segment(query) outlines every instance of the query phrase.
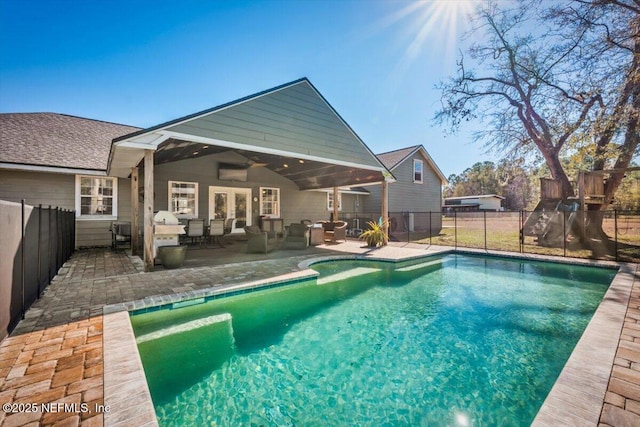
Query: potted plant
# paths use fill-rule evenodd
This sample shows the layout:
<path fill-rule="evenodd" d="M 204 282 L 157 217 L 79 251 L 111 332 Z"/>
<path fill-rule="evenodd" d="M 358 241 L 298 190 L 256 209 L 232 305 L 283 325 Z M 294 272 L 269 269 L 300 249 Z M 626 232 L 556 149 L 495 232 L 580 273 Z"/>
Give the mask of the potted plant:
<path fill-rule="evenodd" d="M 388 236 L 385 232 L 383 227 L 384 223 L 381 218 L 377 223 L 373 221 L 369 221 L 367 224 L 369 228 L 360 234 L 360 239 L 365 240 L 368 246 L 373 247 L 381 246 L 388 240 Z"/>
<path fill-rule="evenodd" d="M 186 253 L 187 247 L 186 245 L 168 245 L 158 247 L 158 255 L 160 259 L 162 266 L 166 269 L 173 269 L 181 267 L 184 261 Z"/>

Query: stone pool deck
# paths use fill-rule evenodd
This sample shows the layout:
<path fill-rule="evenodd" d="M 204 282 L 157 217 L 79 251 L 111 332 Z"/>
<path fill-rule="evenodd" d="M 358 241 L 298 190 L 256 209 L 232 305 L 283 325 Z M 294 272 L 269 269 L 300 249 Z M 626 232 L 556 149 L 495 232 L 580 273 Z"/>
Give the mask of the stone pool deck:
<path fill-rule="evenodd" d="M 361 243 L 351 241 L 308 254 L 280 256 L 269 259 L 207 267 L 196 267 L 177 270 L 142 273 L 142 263 L 122 253 L 105 250 L 79 251 L 67 262 L 39 301 L 35 303 L 10 337 L 0 342 L 0 404 L 10 403 L 10 411 L 0 410 L 0 426 L 49 425 L 64 426 L 139 425 L 156 425 L 155 416 L 144 409 L 146 383 L 141 390 L 138 366 L 131 359 L 127 344 L 121 337 L 129 333 L 125 326 L 103 321 L 103 306 L 143 300 L 152 303 L 163 296 L 201 291 L 215 285 L 226 286 L 262 280 L 281 274 L 291 274 L 299 271 L 298 265 L 306 260 L 324 255 L 355 254 L 372 255 L 395 259 L 441 252 L 451 249 L 417 245 L 393 244 L 375 251 L 360 247 Z M 628 264 L 631 296 L 611 303 L 623 311 L 624 323 L 618 330 L 602 332 L 613 337 L 617 345 L 615 360 L 604 380 L 608 388 L 604 399 L 589 395 L 583 406 L 595 404 L 601 426 L 640 425 L 640 271 L 638 265 Z M 114 341 L 118 351 L 104 355 L 104 341 Z M 580 397 L 576 395 L 574 407 L 581 408 Z M 114 374 L 123 382 L 113 387 Z M 561 425 L 566 416 L 559 413 L 557 420 Z M 116 402 L 111 408 L 104 408 L 105 398 L 107 403 Z M 569 412 L 575 409 L 570 406 L 561 409 Z M 582 424 L 597 425 L 597 421 Z"/>

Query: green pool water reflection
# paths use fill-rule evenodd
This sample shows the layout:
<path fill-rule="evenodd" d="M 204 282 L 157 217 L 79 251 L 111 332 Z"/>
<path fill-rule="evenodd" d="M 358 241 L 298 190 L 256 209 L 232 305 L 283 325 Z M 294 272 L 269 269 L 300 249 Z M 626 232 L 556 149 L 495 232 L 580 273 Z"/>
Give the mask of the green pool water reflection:
<path fill-rule="evenodd" d="M 450 255 L 398 264 L 361 261 L 334 261 L 311 266 L 320 273 L 319 279 L 214 300 L 198 305 L 135 315 L 131 318 L 159 422 L 163 426 L 183 425 L 226 426 L 253 425 L 277 426 L 350 425 L 390 426 L 415 425 L 530 425 L 612 280 L 616 270 L 496 258 Z"/>

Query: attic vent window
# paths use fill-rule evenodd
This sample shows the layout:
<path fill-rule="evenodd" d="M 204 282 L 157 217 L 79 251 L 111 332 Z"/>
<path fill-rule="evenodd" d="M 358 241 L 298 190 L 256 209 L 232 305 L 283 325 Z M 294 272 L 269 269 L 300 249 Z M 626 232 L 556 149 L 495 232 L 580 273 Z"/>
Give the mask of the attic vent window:
<path fill-rule="evenodd" d="M 422 184 L 423 182 L 423 161 L 421 160 L 417 160 L 417 159 L 413 161 L 413 182 Z"/>

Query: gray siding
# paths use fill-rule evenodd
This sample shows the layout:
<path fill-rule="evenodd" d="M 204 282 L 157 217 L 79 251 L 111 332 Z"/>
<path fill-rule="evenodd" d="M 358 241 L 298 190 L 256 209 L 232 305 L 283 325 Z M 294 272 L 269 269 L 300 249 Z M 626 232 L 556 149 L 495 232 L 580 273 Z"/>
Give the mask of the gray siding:
<path fill-rule="evenodd" d="M 412 212 L 440 212 L 441 208 L 441 181 L 436 173 L 422 156 L 418 153 L 407 159 L 392 171 L 397 180 L 396 182 L 389 184 L 389 212 L 403 212 L 407 211 Z M 371 193 L 370 197 L 366 200 L 366 209 L 375 211 L 380 209 L 381 203 L 381 185 L 374 185 L 366 187 Z M 413 159 L 422 160 L 424 165 L 423 184 L 413 183 Z"/>
<path fill-rule="evenodd" d="M 63 174 L 0 170 L 0 199 L 19 203 L 23 198 L 28 205 L 37 206 L 41 204 L 44 206 L 50 206 L 71 210 L 75 210 L 75 176 Z"/>
<path fill-rule="evenodd" d="M 40 205 L 57 207 L 70 210 L 75 210 L 75 175 L 33 172 L 0 170 L 0 200 L 19 202 L 23 199 L 32 206 Z M 88 220 L 76 219 L 76 247 L 110 246 L 111 242 L 111 235 L 109 228 L 112 220 Z M 125 221 L 130 221 L 131 215 L 130 190 L 130 180 L 124 179 L 118 179 L 118 220 Z"/>
<path fill-rule="evenodd" d="M 441 182 L 437 174 L 429 165 L 425 158 L 417 153 L 391 171 L 398 180 L 393 183 L 389 184 L 389 212 L 395 213 L 408 212 L 440 212 L 442 203 Z M 367 186 L 371 194 L 364 202 L 365 212 L 379 212 L 381 204 L 381 185 Z M 413 182 L 413 159 L 423 160 L 423 184 Z M 431 228 L 440 230 L 441 225 L 441 215 L 431 215 Z M 421 228 L 429 223 L 415 224 Z M 427 221 L 421 217 L 421 221 Z"/>
<path fill-rule="evenodd" d="M 361 211 L 368 213 L 381 213 L 382 205 L 381 188 L 381 184 L 376 184 L 365 187 L 370 193 L 369 196 L 365 197 L 361 199 Z"/>
<path fill-rule="evenodd" d="M 76 219 L 76 246 L 80 248 L 85 247 L 93 247 L 110 246 L 112 242 L 112 236 L 109 230 L 112 220 L 90 220 Z M 130 179 L 118 178 L 118 221 L 131 221 L 131 198 Z M 139 212 L 143 213 L 141 207 Z"/>
<path fill-rule="evenodd" d="M 182 132 L 204 137 L 295 153 L 303 155 L 356 163 L 376 167 L 380 166 L 373 155 L 353 134 L 317 94 L 307 82 L 301 82 L 295 85 L 260 97 L 169 128 L 170 131 Z"/>
<path fill-rule="evenodd" d="M 168 206 L 168 180 L 199 182 L 198 209 L 200 218 L 208 219 L 209 211 L 209 186 L 251 188 L 252 197 L 259 197 L 259 187 L 273 187 L 280 188 L 282 217 L 285 225 L 305 219 L 313 221 L 318 220 L 329 219 L 330 214 L 326 205 L 327 193 L 314 191 L 299 191 L 293 182 L 265 168 L 257 167 L 248 169 L 248 182 L 218 181 L 218 163 L 214 156 L 208 156 L 195 159 L 175 162 L 156 166 L 154 185 L 155 202 L 154 210 L 166 210 Z M 0 170 L 0 200 L 19 202 L 24 198 L 29 205 L 55 206 L 70 210 L 75 210 L 75 175 Z M 76 248 L 106 246 L 111 244 L 110 220 L 102 220 L 76 219 Z M 129 179 L 118 178 L 118 221 L 131 221 L 131 191 Z M 355 195 L 343 195 L 343 211 L 348 212 L 352 211 L 355 205 Z M 259 203 L 252 202 L 252 221 L 256 225 L 259 217 Z M 144 171 L 140 170 L 139 188 L 144 187 Z M 141 201 L 139 221 L 142 225 L 142 203 Z"/>
<path fill-rule="evenodd" d="M 218 170 L 219 164 L 214 155 L 199 158 L 180 161 L 155 166 L 154 176 L 155 210 L 168 210 L 168 181 L 175 181 L 198 182 L 198 217 L 208 220 L 209 216 L 209 186 L 224 187 L 247 188 L 251 189 L 252 199 L 259 196 L 259 187 L 271 187 L 280 188 L 281 205 L 281 216 L 284 221 L 285 225 L 305 219 L 316 220 L 330 218 L 326 206 L 326 193 L 313 191 L 299 191 L 296 185 L 291 181 L 266 168 L 260 167 L 249 168 L 246 182 L 240 182 L 222 181 L 218 179 Z M 252 202 L 252 222 L 256 225 L 259 218 L 259 202 Z M 145 185 L 140 181 L 140 186 Z"/>

